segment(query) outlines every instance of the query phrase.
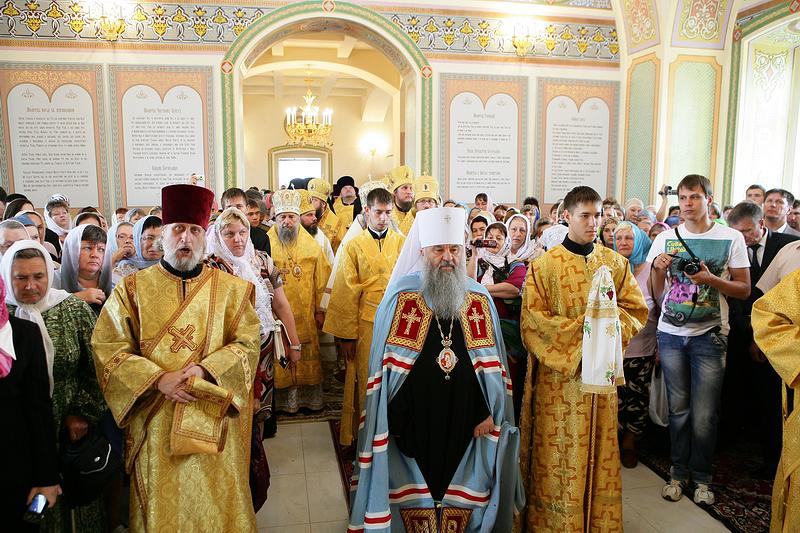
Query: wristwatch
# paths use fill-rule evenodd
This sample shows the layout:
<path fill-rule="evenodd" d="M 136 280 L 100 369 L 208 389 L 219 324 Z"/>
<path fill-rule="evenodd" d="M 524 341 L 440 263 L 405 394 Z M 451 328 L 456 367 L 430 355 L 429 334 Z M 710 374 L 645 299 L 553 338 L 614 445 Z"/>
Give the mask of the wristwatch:
<path fill-rule="evenodd" d="M 295 351 L 301 351 L 302 345 L 303 344 L 298 344 L 296 345 L 289 345 L 289 349 Z"/>

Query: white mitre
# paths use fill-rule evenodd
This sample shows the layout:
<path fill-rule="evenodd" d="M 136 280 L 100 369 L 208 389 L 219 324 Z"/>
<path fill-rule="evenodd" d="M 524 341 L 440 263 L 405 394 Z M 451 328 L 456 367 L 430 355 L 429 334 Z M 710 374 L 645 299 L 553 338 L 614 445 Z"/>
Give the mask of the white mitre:
<path fill-rule="evenodd" d="M 423 262 L 422 249 L 433 246 L 446 245 L 456 245 L 465 246 L 465 235 L 466 213 L 464 209 L 457 207 L 440 207 L 417 212 L 412 226 L 393 270 L 389 285 L 409 274 L 421 271 Z"/>

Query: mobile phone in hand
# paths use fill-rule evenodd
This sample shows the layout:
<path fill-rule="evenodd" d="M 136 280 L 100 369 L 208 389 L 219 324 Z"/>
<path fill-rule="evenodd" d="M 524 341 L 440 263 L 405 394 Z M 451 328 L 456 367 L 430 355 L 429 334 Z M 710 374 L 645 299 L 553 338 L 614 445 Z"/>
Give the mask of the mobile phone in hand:
<path fill-rule="evenodd" d="M 47 498 L 42 494 L 38 492 L 33 498 L 23 517 L 23 521 L 27 523 L 34 524 L 40 523 L 43 517 L 43 513 L 47 506 Z"/>

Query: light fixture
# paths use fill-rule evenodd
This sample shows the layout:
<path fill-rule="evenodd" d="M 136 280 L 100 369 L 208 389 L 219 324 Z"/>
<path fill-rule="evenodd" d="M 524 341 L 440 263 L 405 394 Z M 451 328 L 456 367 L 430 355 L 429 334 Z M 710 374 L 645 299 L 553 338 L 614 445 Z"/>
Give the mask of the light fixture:
<path fill-rule="evenodd" d="M 126 2 L 122 0 L 107 0 L 103 1 L 90 3 L 88 7 L 88 18 L 95 22 L 97 34 L 109 42 L 115 42 L 123 35 L 127 28 L 127 24 L 126 20 L 132 11 L 132 7 Z"/>
<path fill-rule="evenodd" d="M 315 106 L 316 96 L 312 94 L 311 87 L 312 79 L 310 70 L 306 70 L 306 80 L 307 90 L 303 98 L 305 105 L 301 107 L 291 107 L 286 109 L 284 127 L 288 137 L 288 143 L 302 146 L 307 145 L 329 147 L 333 145 L 331 138 L 332 130 L 332 109 L 326 108 L 319 117 L 319 106 Z"/>

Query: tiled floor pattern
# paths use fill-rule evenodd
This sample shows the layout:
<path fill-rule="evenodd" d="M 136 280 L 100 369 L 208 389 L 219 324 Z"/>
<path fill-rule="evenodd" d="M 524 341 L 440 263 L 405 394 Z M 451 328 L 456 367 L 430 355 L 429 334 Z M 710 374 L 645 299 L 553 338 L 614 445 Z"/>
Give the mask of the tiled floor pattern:
<path fill-rule="evenodd" d="M 277 437 L 264 441 L 272 475 L 268 501 L 256 516 L 260 533 L 343 533 L 347 528 L 347 508 L 330 432 L 327 422 L 308 423 L 279 425 Z M 640 465 L 634 470 L 623 469 L 623 503 L 625 533 L 653 533 L 658 532 L 681 533 L 711 533 L 729 531 L 725 527 L 686 498 L 676 503 L 667 502 L 660 497 L 661 478 L 644 466 Z"/>

